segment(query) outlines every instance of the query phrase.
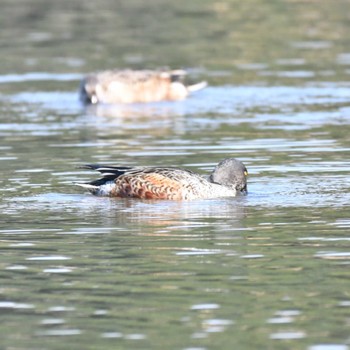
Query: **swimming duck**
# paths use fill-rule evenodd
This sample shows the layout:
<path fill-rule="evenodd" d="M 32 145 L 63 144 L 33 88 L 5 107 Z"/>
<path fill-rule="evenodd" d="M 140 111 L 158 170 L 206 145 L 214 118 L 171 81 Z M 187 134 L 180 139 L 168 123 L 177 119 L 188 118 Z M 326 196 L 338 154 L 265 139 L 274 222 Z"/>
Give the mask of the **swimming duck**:
<path fill-rule="evenodd" d="M 81 81 L 80 88 L 80 98 L 85 103 L 106 103 L 110 104 L 123 103 L 152 102 L 163 101 L 167 100 L 172 101 L 185 99 L 192 92 L 202 89 L 208 85 L 205 81 L 192 85 L 187 86 L 183 83 L 183 79 L 186 74 L 184 70 L 157 71 L 149 70 L 128 70 L 110 70 L 89 74 Z"/>
<path fill-rule="evenodd" d="M 80 168 L 95 170 L 101 173 L 103 177 L 88 183 L 78 183 L 78 185 L 88 190 L 94 195 L 124 198 L 130 197 L 134 198 L 145 199 L 186 200 L 227 197 L 233 197 L 239 194 L 247 194 L 247 177 L 248 173 L 246 168 L 242 162 L 234 158 L 227 158 L 222 161 L 215 167 L 210 176 L 206 178 L 189 170 L 173 167 L 120 167 L 97 165 L 85 165 Z"/>

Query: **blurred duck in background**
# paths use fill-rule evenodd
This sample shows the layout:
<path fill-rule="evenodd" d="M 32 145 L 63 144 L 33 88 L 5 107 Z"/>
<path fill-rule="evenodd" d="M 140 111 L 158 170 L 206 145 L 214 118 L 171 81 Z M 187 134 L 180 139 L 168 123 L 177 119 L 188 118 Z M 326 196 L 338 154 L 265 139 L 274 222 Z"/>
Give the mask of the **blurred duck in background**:
<path fill-rule="evenodd" d="M 109 70 L 88 74 L 82 81 L 80 85 L 80 98 L 85 103 L 90 103 L 94 104 L 99 103 L 113 104 L 126 103 L 139 103 L 183 100 L 193 92 L 200 90 L 206 87 L 207 83 L 204 81 L 191 85 L 185 85 L 184 80 L 187 71 L 181 70 L 128 70 Z"/>

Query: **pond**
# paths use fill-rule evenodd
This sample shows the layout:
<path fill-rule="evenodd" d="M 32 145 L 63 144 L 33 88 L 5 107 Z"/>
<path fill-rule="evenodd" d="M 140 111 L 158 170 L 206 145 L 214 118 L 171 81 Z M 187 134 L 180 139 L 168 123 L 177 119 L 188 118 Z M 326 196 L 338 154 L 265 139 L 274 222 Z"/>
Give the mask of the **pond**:
<path fill-rule="evenodd" d="M 0 155 L 1 175 L 0 214 L 1 274 L 0 297 L 0 344 L 3 349 L 267 349 L 349 350 L 350 273 L 350 182 L 350 117 L 350 56 L 348 0 L 332 2 L 291 0 L 242 2 L 237 0 L 176 2 L 148 1 L 61 1 L 4 1 L 0 17 L 3 27 L 0 75 Z M 96 179 L 97 174 L 78 168 L 84 164 L 180 166 L 204 174 L 209 173 L 218 162 L 226 157 L 237 157 L 248 167 L 248 196 L 231 198 L 182 202 L 103 198 L 90 195 L 75 183 Z M 208 80 L 209 86 L 183 101 L 145 104 L 82 106 L 78 98 L 79 81 L 87 72 L 110 67 L 154 68 L 160 66 L 187 68 L 190 81 Z"/>

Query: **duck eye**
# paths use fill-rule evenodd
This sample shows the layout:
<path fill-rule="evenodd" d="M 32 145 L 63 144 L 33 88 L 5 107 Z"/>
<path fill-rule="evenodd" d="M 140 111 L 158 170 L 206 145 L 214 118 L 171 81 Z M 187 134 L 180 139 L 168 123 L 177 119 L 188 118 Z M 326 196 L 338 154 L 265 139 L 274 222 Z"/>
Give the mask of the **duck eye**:
<path fill-rule="evenodd" d="M 248 176 L 248 171 L 246 169 L 244 172 L 245 177 L 246 176 Z"/>

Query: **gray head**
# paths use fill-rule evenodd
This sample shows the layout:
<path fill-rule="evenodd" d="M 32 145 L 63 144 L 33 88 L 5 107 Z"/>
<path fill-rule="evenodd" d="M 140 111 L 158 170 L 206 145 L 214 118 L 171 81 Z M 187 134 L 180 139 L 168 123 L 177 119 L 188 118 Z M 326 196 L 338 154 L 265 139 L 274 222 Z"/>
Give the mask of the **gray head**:
<path fill-rule="evenodd" d="M 247 177 L 248 173 L 246 168 L 242 162 L 234 158 L 227 158 L 220 162 L 215 168 L 209 178 L 209 181 L 229 187 L 232 187 L 243 194 L 247 194 Z"/>

